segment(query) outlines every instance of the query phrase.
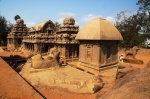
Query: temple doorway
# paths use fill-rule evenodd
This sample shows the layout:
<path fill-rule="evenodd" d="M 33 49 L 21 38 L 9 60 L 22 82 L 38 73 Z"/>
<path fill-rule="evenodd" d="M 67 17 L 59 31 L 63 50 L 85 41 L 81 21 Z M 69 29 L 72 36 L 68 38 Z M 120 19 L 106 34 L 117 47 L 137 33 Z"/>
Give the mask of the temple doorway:
<path fill-rule="evenodd" d="M 48 52 L 48 47 L 49 49 L 48 45 L 45 45 L 44 50 L 44 52 Z"/>

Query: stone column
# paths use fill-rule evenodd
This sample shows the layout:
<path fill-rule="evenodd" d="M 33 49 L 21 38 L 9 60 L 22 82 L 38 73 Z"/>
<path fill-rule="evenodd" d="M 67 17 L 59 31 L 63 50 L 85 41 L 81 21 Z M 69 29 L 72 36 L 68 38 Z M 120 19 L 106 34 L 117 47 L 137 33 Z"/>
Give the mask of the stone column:
<path fill-rule="evenodd" d="M 75 50 L 75 56 L 73 57 L 77 58 L 77 50 Z"/>
<path fill-rule="evenodd" d="M 30 52 L 32 51 L 31 48 L 32 50 L 31 46 L 32 47 L 30 43 Z"/>
<path fill-rule="evenodd" d="M 26 45 L 26 51 L 27 49 L 27 43 Z"/>
<path fill-rule="evenodd" d="M 31 43 L 31 53 L 33 50 L 32 44 Z"/>
<path fill-rule="evenodd" d="M 23 41 L 24 47 L 25 50 L 25 43 Z"/>
<path fill-rule="evenodd" d="M 27 50 L 29 50 L 29 45 L 27 43 Z"/>
<path fill-rule="evenodd" d="M 32 52 L 34 52 L 34 44 L 32 44 Z"/>
<path fill-rule="evenodd" d="M 28 45 L 28 52 L 29 50 L 29 43 Z"/>
<path fill-rule="evenodd" d="M 32 47 L 32 43 L 31 45 L 31 53 L 33 49 Z"/>
<path fill-rule="evenodd" d="M 32 51 L 32 47 L 30 43 L 30 53 Z"/>
<path fill-rule="evenodd" d="M 34 44 L 32 44 L 32 52 L 34 52 Z"/>
<path fill-rule="evenodd" d="M 22 45 L 23 43 L 23 49 L 25 49 L 25 43 L 23 41 Z"/>
<path fill-rule="evenodd" d="M 31 45 L 32 47 L 32 53 L 33 51 L 33 44 Z"/>
<path fill-rule="evenodd" d="M 29 43 L 29 51 L 31 51 L 31 47 Z"/>
<path fill-rule="evenodd" d="M 65 58 L 66 58 L 66 54 L 65 56 L 66 52 L 66 48 L 65 45 L 62 45 L 62 57 Z"/>
<path fill-rule="evenodd" d="M 75 54 L 75 47 L 76 46 L 72 45 L 71 50 L 71 58 L 74 58 Z"/>
<path fill-rule="evenodd" d="M 8 44 L 10 44 L 9 39 L 7 39 Z"/>

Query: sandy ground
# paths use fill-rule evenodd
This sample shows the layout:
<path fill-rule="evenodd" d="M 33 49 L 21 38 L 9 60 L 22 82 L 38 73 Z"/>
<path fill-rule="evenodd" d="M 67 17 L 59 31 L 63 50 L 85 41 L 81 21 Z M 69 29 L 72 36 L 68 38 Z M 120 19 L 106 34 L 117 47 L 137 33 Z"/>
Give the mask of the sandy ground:
<path fill-rule="evenodd" d="M 26 99 L 24 98 L 29 99 L 29 98 L 32 99 L 42 99 L 42 96 L 33 89 L 26 81 L 7 64 L 5 63 L 7 62 L 3 61 L 0 57 L 0 99 L 24 99 L 22 98 Z"/>
<path fill-rule="evenodd" d="M 94 75 L 88 73 L 72 67 L 71 66 L 59 67 L 53 67 L 45 69 L 35 69 L 31 67 L 31 63 L 29 63 L 27 62 L 22 69 L 22 70 L 19 74 L 30 81 L 30 83 L 34 86 L 44 85 L 45 86 L 60 86 L 61 88 L 68 89 L 70 91 L 77 93 L 93 93 L 92 89 L 95 88 L 94 85 L 95 84 L 93 78 L 94 80 Z"/>
<path fill-rule="evenodd" d="M 100 92 L 98 92 L 94 94 L 80 94 L 70 93 L 63 91 L 53 89 L 42 88 L 42 87 L 37 89 L 45 96 L 49 99 L 51 99 L 53 96 L 53 99 L 95 99 L 96 95 Z M 140 53 L 136 55 L 136 58 L 139 59 L 143 60 L 144 64 L 141 65 L 137 64 L 123 63 L 124 66 L 129 65 L 129 64 L 134 67 L 139 68 L 144 68 L 150 60 L 150 54 L 142 54 Z M 121 54 L 124 54 L 124 52 L 119 52 L 118 54 L 118 58 Z M 106 89 L 102 89 L 102 91 L 108 90 Z"/>
<path fill-rule="evenodd" d="M 95 99 L 95 97 L 97 93 L 91 94 L 79 94 L 75 93 L 67 92 L 58 88 L 57 89 L 53 88 L 37 88 L 39 91 L 40 92 L 48 99 Z"/>
<path fill-rule="evenodd" d="M 59 90 L 59 88 L 50 88 L 40 87 L 36 87 L 38 91 L 46 97 L 46 98 L 51 99 L 95 99 L 95 97 L 97 93 L 93 94 L 79 94 L 63 91 L 65 90 Z M 134 64 L 130 64 L 131 66 L 139 68 L 144 68 L 146 65 L 150 60 L 150 54 L 142 54 L 140 53 L 136 55 L 137 60 L 138 59 L 142 59 L 144 63 L 143 65 Z M 19 53 L 15 52 L 0 52 L 0 56 L 10 56 L 11 54 L 15 55 L 18 54 L 19 56 Z M 124 54 L 124 52 L 119 52 L 118 55 L 119 56 L 122 54 Z M 21 54 L 22 56 L 26 56 L 27 55 Z M 125 65 L 130 63 L 123 63 Z M 17 84 L 16 86 L 12 86 L 14 87 L 18 87 Z"/>
<path fill-rule="evenodd" d="M 143 64 L 130 64 L 131 66 L 139 68 L 144 68 L 150 60 L 150 54 L 143 54 L 139 53 L 135 56 L 137 60 L 138 59 L 139 59 L 143 61 L 145 63 Z M 119 60 L 119 56 L 122 54 L 125 55 L 124 52 L 118 52 L 118 58 Z M 128 63 L 123 63 L 123 65 L 126 65 L 130 63 Z"/>

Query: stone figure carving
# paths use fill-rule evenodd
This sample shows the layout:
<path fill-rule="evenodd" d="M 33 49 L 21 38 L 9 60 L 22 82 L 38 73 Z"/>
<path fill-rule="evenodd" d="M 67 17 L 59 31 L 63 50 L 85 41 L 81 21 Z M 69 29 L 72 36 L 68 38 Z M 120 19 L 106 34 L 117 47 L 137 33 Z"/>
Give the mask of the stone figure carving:
<path fill-rule="evenodd" d="M 137 54 L 137 50 L 140 49 L 136 46 L 135 46 L 129 50 L 126 50 L 125 53 L 125 57 L 128 57 L 129 55 L 134 57 L 132 58 L 135 59 L 135 55 Z"/>
<path fill-rule="evenodd" d="M 90 59 L 91 53 L 91 49 L 90 51 L 91 47 L 88 43 L 87 48 L 87 59 Z"/>

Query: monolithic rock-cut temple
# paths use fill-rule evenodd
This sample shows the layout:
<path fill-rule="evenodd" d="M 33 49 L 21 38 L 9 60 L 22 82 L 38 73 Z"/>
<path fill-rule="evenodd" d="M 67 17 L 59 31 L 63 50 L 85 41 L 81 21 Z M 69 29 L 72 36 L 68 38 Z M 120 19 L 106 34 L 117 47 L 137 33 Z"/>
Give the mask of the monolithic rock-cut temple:
<path fill-rule="evenodd" d="M 22 19 L 18 19 L 17 18 L 16 23 L 13 27 L 10 33 L 8 34 L 7 39 L 7 45 L 8 49 L 12 50 L 17 49 L 21 46 L 24 35 L 25 37 L 27 33 L 27 28 L 25 23 L 24 25 L 24 21 Z"/>
<path fill-rule="evenodd" d="M 65 63 L 68 61 L 78 60 L 78 56 L 79 58 L 79 63 L 80 61 L 79 67 L 82 68 L 87 68 L 87 70 L 98 70 L 103 67 L 108 67 L 117 64 L 118 60 L 117 58 L 118 44 L 119 40 L 123 39 L 120 33 L 111 23 L 106 20 L 102 18 L 98 18 L 94 19 L 89 22 L 79 31 L 79 27 L 75 25 L 75 20 L 71 17 L 65 17 L 63 21 L 63 26 L 60 26 L 58 30 L 56 28 L 55 24 L 50 20 L 45 21 L 37 24 L 31 28 L 27 31 L 27 28 L 23 20 L 19 18 L 19 19 L 16 20 L 16 23 L 7 38 L 8 42 L 8 45 L 7 45 L 9 49 L 17 49 L 22 45 L 25 50 L 35 54 L 40 53 L 45 53 L 49 52 L 51 48 L 56 48 L 60 53 L 60 62 Z M 80 41 L 80 46 L 79 44 Z"/>
<path fill-rule="evenodd" d="M 63 21 L 63 25 L 65 26 L 60 26 L 60 28 L 57 32 L 57 37 L 56 44 L 58 48 L 59 51 L 61 52 L 60 57 L 64 59 L 69 60 L 71 59 L 71 61 L 76 60 L 78 59 L 79 53 L 79 46 L 78 41 L 75 40 L 76 34 L 77 34 L 79 30 L 79 26 L 75 26 L 74 23 L 75 25 L 75 20 L 73 18 L 69 17 L 65 18 Z"/>
<path fill-rule="evenodd" d="M 36 53 L 41 53 L 48 52 L 48 49 L 52 47 L 53 47 L 54 39 L 55 38 L 54 35 L 54 30 L 55 26 L 53 22 L 49 20 L 42 22 L 37 24 L 31 28 L 29 30 L 26 36 L 23 37 L 23 42 L 25 49 L 26 50 Z"/>
<path fill-rule="evenodd" d="M 19 19 L 16 20 L 16 23 L 7 38 L 8 42 L 7 47 L 13 49 L 19 49 L 19 48 L 21 45 L 22 44 L 23 49 L 34 54 L 41 53 L 45 53 L 49 52 L 51 48 L 55 47 L 60 53 L 60 59 L 64 60 L 62 62 L 77 60 L 79 55 L 79 45 L 78 41 L 75 40 L 76 34 L 77 34 L 79 30 L 79 26 L 75 26 L 75 20 L 71 17 L 65 17 L 63 21 L 63 26 L 60 26 L 58 30 L 56 28 L 55 24 L 50 20 L 45 21 L 37 24 L 31 28 L 27 31 L 26 25 L 24 24 L 23 20 L 19 18 Z"/>
<path fill-rule="evenodd" d="M 99 71 L 101 69 L 99 68 L 106 67 L 104 68 L 117 64 L 118 60 L 117 58 L 118 46 L 118 41 L 123 39 L 120 33 L 111 23 L 106 20 L 102 18 L 96 18 L 87 23 L 78 33 L 76 37 L 76 39 L 80 42 L 79 51 L 79 59 L 80 65 L 79 63 L 79 68 L 81 68 L 90 72 L 90 71 L 97 70 Z"/>

